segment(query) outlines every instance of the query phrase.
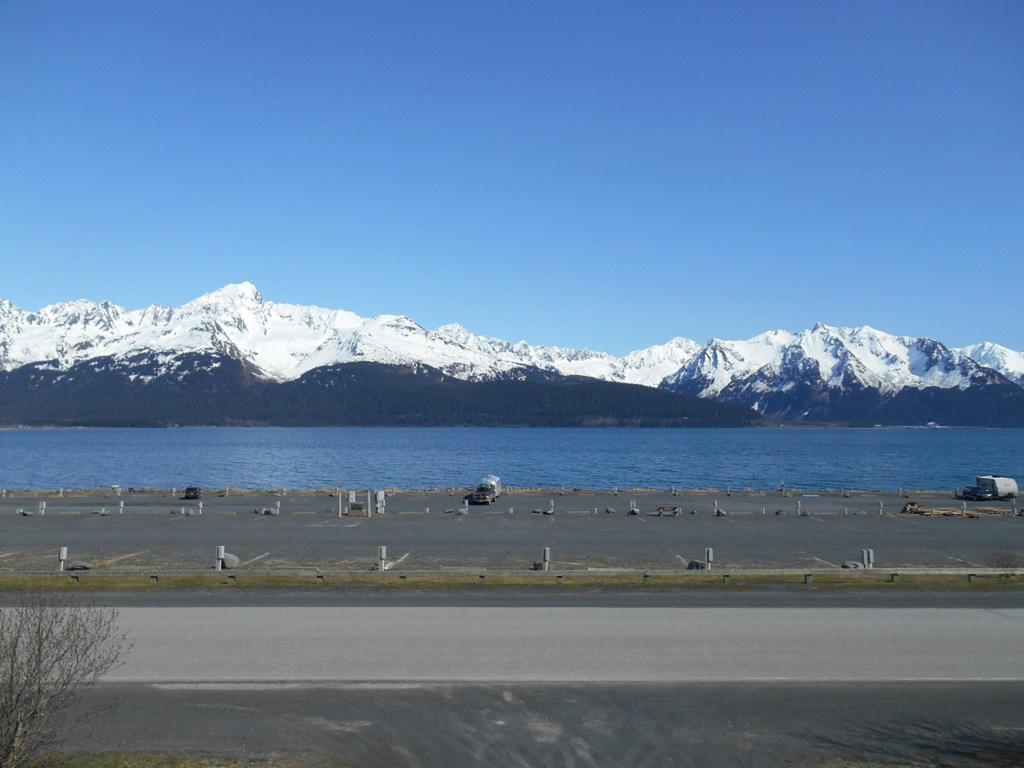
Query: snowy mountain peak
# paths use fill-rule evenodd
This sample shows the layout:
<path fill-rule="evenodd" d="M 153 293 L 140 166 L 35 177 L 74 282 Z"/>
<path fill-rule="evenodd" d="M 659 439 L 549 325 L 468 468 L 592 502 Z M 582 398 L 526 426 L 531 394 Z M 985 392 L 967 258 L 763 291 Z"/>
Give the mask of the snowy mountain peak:
<path fill-rule="evenodd" d="M 683 337 L 618 356 L 595 350 L 533 345 L 474 334 L 456 322 L 428 330 L 404 314 L 387 314 L 366 318 L 348 311 L 267 301 L 250 281 L 219 288 L 177 308 L 155 305 L 132 311 L 108 302 L 69 301 L 28 312 L 0 299 L 0 370 L 41 362 L 64 369 L 84 360 L 112 358 L 115 362 L 148 358 L 168 367 L 187 353 L 237 358 L 258 375 L 277 380 L 292 380 L 316 368 L 354 361 L 427 365 L 463 379 L 483 379 L 514 375 L 527 368 L 684 391 L 706 397 L 720 397 L 761 406 L 770 395 L 807 387 L 824 392 L 868 388 L 887 395 L 909 388 L 962 388 L 1009 380 L 1024 386 L 1024 354 L 990 343 L 954 350 L 935 340 L 892 335 L 867 326 L 844 328 L 820 322 L 805 331 L 770 330 L 746 340 L 712 339 L 703 345 Z"/>
<path fill-rule="evenodd" d="M 148 355 L 168 362 L 187 353 L 227 355 L 240 359 L 260 375 L 279 380 L 295 379 L 313 368 L 355 361 L 428 365 L 465 379 L 491 378 L 529 367 L 570 375 L 584 375 L 656 386 L 664 377 L 679 367 L 698 345 L 681 339 L 620 358 L 600 352 L 529 345 L 480 336 L 453 322 L 429 331 L 404 314 L 387 314 L 366 318 L 344 311 L 266 301 L 253 283 L 240 281 L 209 292 L 175 309 L 157 305 L 131 311 L 107 302 L 76 301 L 53 305 L 28 314 L 7 302 L 0 304 L 0 368 L 11 369 L 32 362 L 53 361 L 62 369 L 91 358 L 112 357 L 118 360 Z"/>
<path fill-rule="evenodd" d="M 979 344 L 958 349 L 957 351 L 966 355 L 980 364 L 998 372 L 1010 380 L 1024 387 L 1024 352 L 1014 350 L 992 342 L 984 342 Z"/>
<path fill-rule="evenodd" d="M 254 284 L 248 281 L 244 281 L 239 283 L 229 284 L 199 297 L 184 306 L 206 306 L 223 307 L 263 305 L 263 296 Z"/>
<path fill-rule="evenodd" d="M 696 353 L 687 365 L 666 379 L 664 387 L 705 397 L 720 397 L 761 409 L 768 399 L 779 400 L 784 393 L 799 387 L 821 392 L 845 393 L 858 389 L 870 389 L 888 397 L 905 389 L 923 389 L 928 387 L 965 389 L 971 386 L 998 382 L 999 378 L 969 355 L 930 339 L 891 335 L 867 326 L 845 328 L 818 323 L 810 329 L 799 333 L 770 331 L 744 341 L 712 340 Z"/>

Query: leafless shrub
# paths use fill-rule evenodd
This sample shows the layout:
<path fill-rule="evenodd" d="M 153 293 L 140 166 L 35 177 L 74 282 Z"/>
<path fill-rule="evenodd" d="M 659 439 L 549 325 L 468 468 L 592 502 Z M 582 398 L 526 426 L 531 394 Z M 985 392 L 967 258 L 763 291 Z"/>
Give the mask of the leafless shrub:
<path fill-rule="evenodd" d="M 126 636 L 117 628 L 117 610 L 75 604 L 66 599 L 42 592 L 24 593 L 16 605 L 0 609 L 0 768 L 15 768 L 36 757 L 53 736 L 61 719 L 76 704 L 76 693 L 119 665 L 128 648 Z"/>

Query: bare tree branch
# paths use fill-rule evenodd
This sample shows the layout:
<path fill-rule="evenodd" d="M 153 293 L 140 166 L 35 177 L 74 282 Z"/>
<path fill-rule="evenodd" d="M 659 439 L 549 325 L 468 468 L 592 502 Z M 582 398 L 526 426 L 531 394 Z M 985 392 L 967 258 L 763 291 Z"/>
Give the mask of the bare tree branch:
<path fill-rule="evenodd" d="M 76 703 L 78 692 L 121 664 L 129 646 L 126 635 L 118 629 L 117 610 L 76 604 L 67 599 L 42 591 L 24 593 L 18 604 L 10 608 L 0 608 L 0 768 L 17 768 L 39 754 L 52 737 L 61 719 Z"/>

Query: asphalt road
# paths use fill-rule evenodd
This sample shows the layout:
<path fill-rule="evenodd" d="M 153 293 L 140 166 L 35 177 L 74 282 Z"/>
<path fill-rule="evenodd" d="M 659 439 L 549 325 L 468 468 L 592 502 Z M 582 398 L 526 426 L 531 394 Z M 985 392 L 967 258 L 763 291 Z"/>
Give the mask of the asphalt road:
<path fill-rule="evenodd" d="M 1024 762 L 1024 683 L 958 681 L 942 683 L 813 683 L 781 682 L 625 684 L 451 684 L 447 683 L 233 686 L 194 688 L 190 686 L 105 684 L 90 690 L 78 710 L 94 716 L 72 724 L 59 746 L 93 751 L 202 752 L 245 759 L 285 752 L 331 758 L 354 768 L 507 767 L 641 768 L 677 766 L 711 768 L 835 768 L 839 759 L 872 765 L 929 766 L 933 768 L 1019 768 Z"/>
<path fill-rule="evenodd" d="M 337 605 L 281 606 L 276 596 L 252 595 L 270 605 L 205 605 L 203 595 L 181 595 L 161 607 L 123 606 L 118 610 L 135 644 L 126 664 L 85 695 L 55 746 L 67 750 L 204 753 L 249 759 L 284 753 L 365 768 L 505 766 L 777 768 L 824 768 L 838 763 L 1019 768 L 1024 762 L 1024 668 L 1019 647 L 1024 631 L 1024 608 L 1015 594 L 978 594 L 976 607 L 941 607 L 954 595 L 824 595 L 817 607 L 793 607 L 789 595 L 689 596 L 620 593 L 583 595 L 566 605 L 559 596 L 504 595 L 504 605 L 486 606 L 465 595 L 351 596 Z M 754 601 L 735 605 L 676 605 L 679 600 Z"/>
<path fill-rule="evenodd" d="M 817 495 L 797 498 L 762 494 L 689 493 L 673 496 L 667 493 L 577 493 L 509 494 L 492 507 L 471 507 L 467 516 L 444 512 L 461 505 L 460 493 L 402 494 L 389 498 L 385 516 L 338 518 L 336 497 L 324 494 L 206 496 L 203 515 L 171 514 L 196 507 L 167 493 L 127 494 L 119 498 L 92 494 L 47 498 L 47 515 L 19 516 L 17 509 L 37 510 L 42 495 L 0 498 L 0 571 L 52 571 L 58 546 L 69 546 L 71 560 L 89 560 L 98 570 L 208 569 L 218 544 L 240 557 L 245 569 L 316 567 L 327 569 L 370 569 L 381 544 L 387 544 L 392 559 L 405 558 L 397 567 L 412 570 L 457 567 L 527 569 L 550 546 L 555 568 L 565 570 L 599 567 L 679 568 L 703 556 L 705 546 L 715 547 L 717 563 L 724 567 L 838 567 L 844 559 L 859 559 L 862 547 L 873 548 L 878 568 L 922 566 L 971 567 L 1024 566 L 1024 517 L 1001 515 L 975 519 L 927 517 L 898 514 L 905 500 L 892 495 Z M 916 498 L 927 506 L 959 507 L 947 494 Z M 680 506 L 679 517 L 651 516 L 658 506 Z M 281 502 L 281 515 L 254 515 L 253 509 L 275 508 Z M 534 514 L 531 510 L 548 508 L 554 501 L 555 515 Z M 636 501 L 641 515 L 626 515 L 631 501 Z M 715 501 L 728 516 L 714 517 Z M 118 514 L 118 501 L 125 500 L 125 514 Z"/>
<path fill-rule="evenodd" d="M 121 608 L 121 619 L 135 645 L 125 664 L 107 677 L 108 682 L 169 682 L 196 683 L 271 681 L 626 682 L 767 681 L 1024 680 L 1020 641 L 1024 633 L 1024 609 L 865 608 L 457 607 L 207 607 Z"/>

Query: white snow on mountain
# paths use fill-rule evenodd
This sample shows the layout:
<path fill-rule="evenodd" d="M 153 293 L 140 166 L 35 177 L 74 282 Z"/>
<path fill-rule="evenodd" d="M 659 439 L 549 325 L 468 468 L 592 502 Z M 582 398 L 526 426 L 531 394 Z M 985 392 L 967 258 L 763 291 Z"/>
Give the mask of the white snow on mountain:
<path fill-rule="evenodd" d="M 466 379 L 491 378 L 530 366 L 567 375 L 580 375 L 655 386 L 668 374 L 678 369 L 699 346 L 683 338 L 620 358 L 600 352 L 515 343 L 477 335 L 454 323 L 430 331 L 404 316 L 387 314 L 366 319 L 350 312 L 265 301 L 255 286 L 247 282 L 226 286 L 177 308 L 156 306 L 130 311 L 112 304 L 81 301 L 52 305 L 33 313 L 0 301 L 0 368 L 9 369 L 38 361 L 54 361 L 61 369 L 96 356 L 120 358 L 146 353 L 159 360 L 185 353 L 222 353 L 246 361 L 266 377 L 287 381 L 320 366 L 356 361 L 402 364 L 422 363 Z"/>
<path fill-rule="evenodd" d="M 619 368 L 621 375 L 618 380 L 655 387 L 659 385 L 665 378 L 674 373 L 691 360 L 701 350 L 701 345 L 694 341 L 683 337 L 677 337 L 664 344 L 656 345 L 631 352 L 619 360 Z"/>
<path fill-rule="evenodd" d="M 786 331 L 770 331 L 744 341 L 732 341 L 713 339 L 697 351 L 687 365 L 665 379 L 665 383 L 675 385 L 691 381 L 701 381 L 701 386 L 697 392 L 703 397 L 715 397 L 735 380 L 744 378 L 777 360 L 785 346 L 792 343 L 796 336 Z"/>
<path fill-rule="evenodd" d="M 429 365 L 466 380 L 492 378 L 528 368 L 650 386 L 663 385 L 707 397 L 735 393 L 782 392 L 813 379 L 816 385 L 842 388 L 852 382 L 890 394 L 906 387 L 966 387 L 985 378 L 985 366 L 1024 386 L 1024 354 L 990 343 L 954 350 L 932 340 L 893 335 L 867 327 L 841 328 L 820 324 L 805 332 L 770 331 L 742 341 L 714 339 L 703 345 L 683 337 L 620 356 L 592 350 L 533 345 L 477 335 L 454 323 L 427 330 L 406 316 L 389 314 L 365 319 L 351 312 L 266 301 L 253 284 L 246 282 L 225 286 L 174 309 L 157 305 L 131 311 L 107 302 L 75 301 L 52 305 L 33 312 L 0 300 L 0 368 L 9 370 L 28 363 L 48 362 L 62 369 L 85 360 L 109 356 L 122 363 L 145 356 L 170 369 L 179 356 L 189 353 L 216 353 L 238 358 L 269 379 L 290 380 L 321 366 L 356 361 Z"/>
<path fill-rule="evenodd" d="M 734 394 L 740 389 L 749 395 L 761 392 L 783 392 L 803 382 L 834 389 L 858 385 L 891 394 L 906 388 L 965 388 L 991 376 L 965 352 L 949 348 L 934 340 L 893 335 L 865 326 L 857 328 L 839 328 L 820 323 L 813 328 L 799 333 L 779 330 L 766 332 L 745 341 L 712 340 L 700 350 L 688 364 L 664 381 L 666 386 L 706 397 Z"/>
<path fill-rule="evenodd" d="M 967 355 L 980 364 L 997 371 L 1007 378 L 1024 387 L 1024 352 L 1013 350 L 1001 345 L 989 342 L 985 342 L 976 345 L 960 348 L 959 351 Z"/>

